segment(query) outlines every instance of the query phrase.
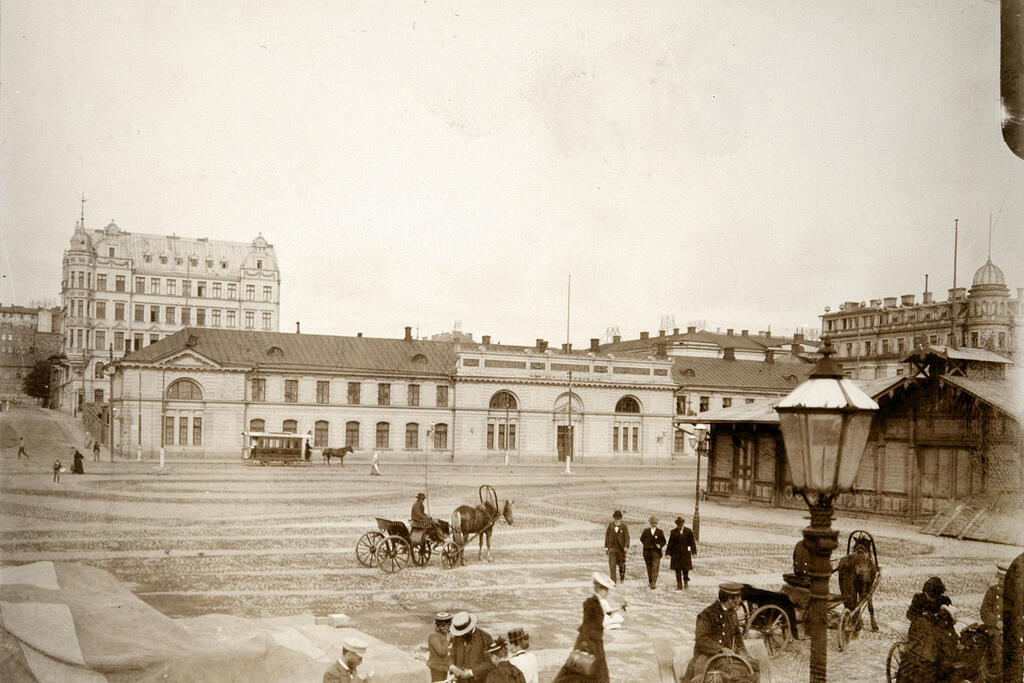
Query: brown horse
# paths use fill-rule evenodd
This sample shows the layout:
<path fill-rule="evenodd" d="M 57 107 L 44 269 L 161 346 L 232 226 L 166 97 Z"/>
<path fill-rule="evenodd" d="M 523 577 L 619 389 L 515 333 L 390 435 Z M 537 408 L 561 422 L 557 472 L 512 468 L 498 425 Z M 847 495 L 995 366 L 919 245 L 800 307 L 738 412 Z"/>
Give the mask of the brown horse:
<path fill-rule="evenodd" d="M 345 455 L 354 451 L 352 447 L 348 445 L 341 448 L 324 448 L 322 454 L 329 467 L 331 458 L 338 458 L 341 462 L 341 466 L 344 467 L 344 459 Z"/>
<path fill-rule="evenodd" d="M 871 555 L 872 545 L 868 537 L 858 537 L 855 542 L 853 552 L 843 557 L 838 564 L 839 584 L 845 607 L 850 610 L 855 609 L 870 591 L 875 582 L 878 575 L 878 569 Z M 878 627 L 875 617 L 873 605 L 873 601 L 870 597 L 867 602 L 872 631 L 878 631 Z M 858 618 L 858 630 L 862 621 Z"/>
<path fill-rule="evenodd" d="M 494 562 L 491 553 L 491 536 L 494 525 L 500 517 L 504 517 L 505 522 L 510 526 L 514 525 L 512 505 L 514 501 L 506 500 L 500 515 L 494 501 L 487 500 L 475 507 L 467 505 L 460 506 L 452 513 L 451 526 L 455 543 L 461 547 L 465 544 L 467 537 L 477 533 L 479 542 L 478 561 L 482 556 L 484 539 L 486 538 L 487 548 L 487 562 Z M 465 564 L 464 555 L 460 553 L 461 564 Z"/>

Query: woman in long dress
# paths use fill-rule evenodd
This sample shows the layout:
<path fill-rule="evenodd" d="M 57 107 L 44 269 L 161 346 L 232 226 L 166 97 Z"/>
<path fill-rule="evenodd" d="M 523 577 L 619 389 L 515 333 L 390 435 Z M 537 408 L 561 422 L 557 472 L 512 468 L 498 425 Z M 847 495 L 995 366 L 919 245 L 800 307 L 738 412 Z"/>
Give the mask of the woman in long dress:
<path fill-rule="evenodd" d="M 592 575 L 593 585 L 593 594 L 583 601 L 583 617 L 573 649 L 583 651 L 594 655 L 594 662 L 589 674 L 582 673 L 570 665 L 571 657 L 554 678 L 554 683 L 609 683 L 609 672 L 604 648 L 603 637 L 605 627 L 606 607 L 611 581 L 606 577 L 596 572 Z"/>

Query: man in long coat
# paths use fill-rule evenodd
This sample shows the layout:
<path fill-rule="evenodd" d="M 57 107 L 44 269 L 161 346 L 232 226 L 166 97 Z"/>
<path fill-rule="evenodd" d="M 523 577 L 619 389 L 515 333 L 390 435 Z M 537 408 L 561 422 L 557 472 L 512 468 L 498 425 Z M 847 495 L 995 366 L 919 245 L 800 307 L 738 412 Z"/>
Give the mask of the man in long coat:
<path fill-rule="evenodd" d="M 702 611 L 697 617 L 695 627 L 694 655 L 687 669 L 684 681 L 701 680 L 710 661 L 715 655 L 729 651 L 744 658 L 753 665 L 745 648 L 741 629 L 735 611 L 740 606 L 742 585 L 734 583 L 724 583 L 719 586 L 719 595 L 717 600 Z M 730 668 L 723 680 L 730 681 L 756 680 L 756 676 L 749 678 L 746 668 L 741 665 Z"/>
<path fill-rule="evenodd" d="M 677 584 L 677 590 L 688 589 L 689 577 L 689 572 L 692 568 L 692 554 L 696 553 L 695 539 L 691 530 L 684 526 L 685 520 L 681 516 L 675 519 L 676 528 L 671 531 L 666 550 L 670 558 L 670 567 L 675 573 Z"/>
<path fill-rule="evenodd" d="M 658 526 L 658 519 L 655 515 L 649 518 L 650 526 L 641 533 L 640 541 L 643 548 L 643 557 L 646 565 L 649 582 L 649 588 L 653 590 L 656 588 L 657 579 L 659 574 L 663 551 L 666 541 L 663 531 Z"/>
<path fill-rule="evenodd" d="M 484 683 L 494 666 L 486 651 L 494 641 L 490 635 L 476 627 L 476 616 L 467 612 L 459 612 L 453 617 L 450 632 L 453 637 L 452 644 L 452 656 L 453 662 L 451 669 L 460 683 Z"/>
<path fill-rule="evenodd" d="M 615 510 L 613 514 L 613 521 L 607 526 L 604 546 L 608 557 L 610 578 L 612 582 L 623 582 L 625 578 L 625 563 L 626 555 L 630 542 L 628 527 L 622 521 L 622 511 Z"/>

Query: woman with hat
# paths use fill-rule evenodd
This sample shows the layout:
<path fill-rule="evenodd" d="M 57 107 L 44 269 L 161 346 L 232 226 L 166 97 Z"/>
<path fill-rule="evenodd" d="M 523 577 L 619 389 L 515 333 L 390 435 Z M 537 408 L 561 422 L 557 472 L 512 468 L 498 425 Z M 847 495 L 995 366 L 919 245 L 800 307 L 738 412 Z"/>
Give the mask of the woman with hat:
<path fill-rule="evenodd" d="M 486 679 L 486 683 L 526 683 L 523 673 L 508 661 L 508 647 L 504 637 L 499 636 L 486 650 L 491 659 L 493 667 Z"/>
<path fill-rule="evenodd" d="M 685 520 L 680 516 L 675 519 L 676 528 L 671 531 L 666 550 L 670 558 L 670 567 L 675 573 L 677 584 L 677 590 L 688 589 L 689 577 L 689 572 L 692 568 L 692 559 L 691 555 L 696 553 L 695 540 L 692 531 L 684 526 Z"/>
<path fill-rule="evenodd" d="M 435 615 L 435 630 L 428 637 L 428 648 L 429 652 L 427 666 L 431 674 L 431 681 L 443 681 L 447 678 L 449 667 L 452 663 L 450 626 L 452 621 L 452 615 L 446 612 L 440 612 Z"/>
<path fill-rule="evenodd" d="M 508 661 L 522 672 L 526 683 L 539 683 L 537 661 L 535 655 L 529 651 L 529 634 L 520 626 L 508 632 L 507 636 L 511 655 Z"/>
<path fill-rule="evenodd" d="M 603 643 L 604 624 L 606 612 L 602 605 L 602 601 L 606 602 L 613 582 L 595 571 L 592 575 L 593 593 L 583 603 L 583 620 L 578 629 L 578 635 L 569 658 L 554 679 L 554 683 L 609 683 L 609 673 Z M 588 671 L 583 671 L 577 663 L 579 659 L 574 655 L 577 650 L 593 655 L 593 661 Z"/>
<path fill-rule="evenodd" d="M 463 611 L 454 615 L 450 632 L 453 637 L 452 646 L 452 654 L 453 662 L 449 669 L 460 682 L 485 683 L 493 665 L 486 651 L 494 640 L 485 631 L 478 629 L 475 615 Z"/>

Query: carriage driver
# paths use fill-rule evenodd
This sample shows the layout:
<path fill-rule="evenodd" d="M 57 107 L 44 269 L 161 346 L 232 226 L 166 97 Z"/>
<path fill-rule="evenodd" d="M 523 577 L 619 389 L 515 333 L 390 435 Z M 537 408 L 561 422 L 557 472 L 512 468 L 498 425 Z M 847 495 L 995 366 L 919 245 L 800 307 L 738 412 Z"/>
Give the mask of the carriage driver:
<path fill-rule="evenodd" d="M 438 533 L 436 521 L 428 515 L 424 509 L 425 493 L 418 493 L 417 498 L 412 506 L 411 513 L 411 517 L 412 527 L 425 529 L 427 533 L 426 537 L 440 541 L 442 536 Z"/>
<path fill-rule="evenodd" d="M 684 681 L 701 680 L 712 657 L 720 653 L 728 652 L 746 660 L 757 672 L 757 663 L 748 656 L 743 640 L 743 634 L 735 612 L 742 602 L 742 585 L 737 583 L 724 583 L 719 586 L 718 599 L 702 611 L 696 619 L 695 630 L 694 654 L 684 677 Z M 748 673 L 745 667 L 740 668 L 726 664 L 723 680 L 735 683 L 748 680 Z"/>

